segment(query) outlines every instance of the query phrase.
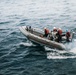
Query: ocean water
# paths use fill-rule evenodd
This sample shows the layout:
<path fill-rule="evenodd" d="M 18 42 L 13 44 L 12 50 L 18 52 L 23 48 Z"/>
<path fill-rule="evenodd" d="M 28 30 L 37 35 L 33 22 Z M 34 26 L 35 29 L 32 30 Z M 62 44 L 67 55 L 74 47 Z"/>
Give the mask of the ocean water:
<path fill-rule="evenodd" d="M 74 0 L 0 0 L 0 75 L 76 75 L 76 34 L 75 35 L 73 41 L 70 43 L 66 43 L 67 50 L 60 51 L 60 50 L 53 49 L 46 47 L 41 47 L 36 45 L 31 42 L 20 32 L 19 27 L 22 26 L 29 26 L 36 27 L 41 29 L 45 27 L 49 28 L 51 31 L 54 26 L 59 27 L 61 27 L 64 31 L 67 29 L 74 31 L 76 33 L 76 1 Z"/>

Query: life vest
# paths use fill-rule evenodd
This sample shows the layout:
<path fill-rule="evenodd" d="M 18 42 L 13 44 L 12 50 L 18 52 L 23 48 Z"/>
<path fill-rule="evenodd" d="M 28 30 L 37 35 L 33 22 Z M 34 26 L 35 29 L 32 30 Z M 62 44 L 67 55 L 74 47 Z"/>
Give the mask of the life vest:
<path fill-rule="evenodd" d="M 59 34 L 62 35 L 62 30 L 58 30 Z"/>
<path fill-rule="evenodd" d="M 45 34 L 49 34 L 49 30 L 47 29 L 45 29 Z"/>
<path fill-rule="evenodd" d="M 66 37 L 70 37 L 71 36 L 69 31 L 68 33 L 67 31 L 66 36 Z"/>

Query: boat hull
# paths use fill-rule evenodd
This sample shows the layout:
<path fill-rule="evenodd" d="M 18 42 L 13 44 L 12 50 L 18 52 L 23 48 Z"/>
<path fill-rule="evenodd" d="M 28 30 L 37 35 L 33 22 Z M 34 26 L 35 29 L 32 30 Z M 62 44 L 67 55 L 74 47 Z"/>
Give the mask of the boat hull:
<path fill-rule="evenodd" d="M 26 30 L 26 26 L 21 26 L 23 27 L 19 27 L 20 31 L 30 40 L 41 45 L 46 46 L 51 48 L 55 48 L 61 50 L 65 50 L 66 48 L 62 43 L 54 42 L 56 41 L 49 40 L 40 36 L 34 35 L 34 34 L 29 32 L 29 31 Z"/>

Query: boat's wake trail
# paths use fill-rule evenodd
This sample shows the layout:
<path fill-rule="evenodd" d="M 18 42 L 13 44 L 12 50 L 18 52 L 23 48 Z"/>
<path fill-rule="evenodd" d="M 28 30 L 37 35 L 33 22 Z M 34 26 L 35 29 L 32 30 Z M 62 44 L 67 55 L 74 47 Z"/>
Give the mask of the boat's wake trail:
<path fill-rule="evenodd" d="M 76 47 L 74 47 L 74 48 L 70 50 L 70 52 L 76 54 Z"/>
<path fill-rule="evenodd" d="M 35 45 L 31 42 L 21 42 L 20 45 L 23 46 L 30 47 L 33 46 L 37 46 Z"/>
<path fill-rule="evenodd" d="M 63 50 L 52 49 L 45 46 L 44 48 L 46 52 L 47 56 L 47 59 L 65 59 L 72 58 L 76 58 L 76 49 L 75 44 L 76 46 L 76 41 L 75 39 L 72 43 L 67 43 L 66 46 L 71 49 Z M 19 45 L 21 46 L 30 47 L 34 47 L 38 46 L 29 41 L 25 41 L 27 42 L 21 42 Z"/>
<path fill-rule="evenodd" d="M 76 58 L 76 39 L 75 39 L 70 43 L 66 43 L 66 45 L 65 45 L 67 48 L 67 50 L 62 50 L 52 49 L 45 46 L 46 47 L 44 47 L 47 54 L 47 59 L 65 59 L 72 58 Z"/>
<path fill-rule="evenodd" d="M 53 49 L 46 47 L 45 48 L 47 55 L 47 59 L 65 59 L 72 58 L 76 58 L 76 49 L 75 44 L 76 46 L 76 42 L 75 39 L 73 43 L 68 45 L 67 43 L 68 48 L 72 47 L 70 48 L 72 49 L 65 50 L 61 50 Z M 70 46 L 69 47 L 69 45 L 70 45 Z"/>

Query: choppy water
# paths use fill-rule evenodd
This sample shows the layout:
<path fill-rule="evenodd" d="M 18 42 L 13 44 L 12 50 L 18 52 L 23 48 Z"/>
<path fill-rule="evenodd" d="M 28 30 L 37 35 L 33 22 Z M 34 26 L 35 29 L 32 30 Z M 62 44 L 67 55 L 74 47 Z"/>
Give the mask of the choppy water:
<path fill-rule="evenodd" d="M 25 25 L 40 28 L 47 27 L 50 29 L 52 29 L 55 25 L 56 27 L 60 27 L 64 30 L 69 29 L 74 31 L 75 33 L 76 31 L 76 1 L 74 0 L 0 0 L 0 75 L 76 75 L 76 34 L 74 37 L 74 41 L 73 39 L 72 43 L 67 43 L 66 45 L 68 49 L 69 50 L 64 51 L 60 51 L 58 50 L 52 49 L 45 47 L 44 48 L 39 46 L 37 46 L 32 43 L 20 32 L 18 28 L 19 26 L 23 26 Z"/>

